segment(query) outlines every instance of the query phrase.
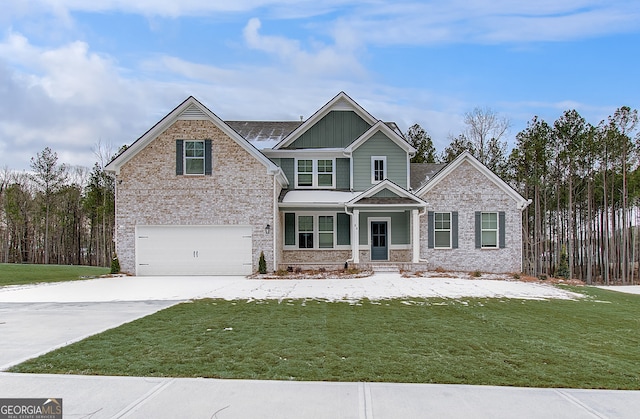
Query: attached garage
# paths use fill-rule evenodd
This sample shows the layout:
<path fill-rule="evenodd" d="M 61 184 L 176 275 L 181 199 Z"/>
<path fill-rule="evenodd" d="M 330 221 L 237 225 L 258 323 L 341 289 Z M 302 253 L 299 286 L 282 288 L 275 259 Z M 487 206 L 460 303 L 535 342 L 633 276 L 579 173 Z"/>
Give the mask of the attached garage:
<path fill-rule="evenodd" d="M 136 272 L 137 276 L 186 275 L 248 275 L 252 273 L 252 226 L 175 226 L 136 226 Z"/>

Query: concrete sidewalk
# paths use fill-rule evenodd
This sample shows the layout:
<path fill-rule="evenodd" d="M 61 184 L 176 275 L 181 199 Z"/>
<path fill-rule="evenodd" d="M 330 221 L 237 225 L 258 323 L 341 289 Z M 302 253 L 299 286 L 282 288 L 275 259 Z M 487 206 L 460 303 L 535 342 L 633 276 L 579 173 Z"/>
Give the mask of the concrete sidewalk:
<path fill-rule="evenodd" d="M 223 419 L 242 418 L 352 418 L 357 419 L 422 418 L 636 418 L 640 409 L 640 391 L 620 391 L 553 389 L 426 384 L 296 382 L 173 378 L 109 377 L 50 375 L 36 375 L 0 373 L 0 386 L 2 397 L 63 398 L 63 417 L 70 418 L 211 418 Z"/>
<path fill-rule="evenodd" d="M 0 373 L 0 398 L 62 398 L 65 417 L 110 418 L 384 418 L 636 418 L 640 409 L 640 391 L 578 390 L 423 384 L 300 382 L 277 381 L 82 376 Z M 113 278 L 57 284 L 0 288 L 0 369 L 154 312 L 179 302 L 195 298 L 308 298 L 343 299 L 433 296 L 443 298 L 455 298 L 476 296 L 506 298 L 577 298 L 575 294 L 546 285 L 530 284 L 509 281 L 471 280 L 456 278 L 427 278 L 409 279 L 386 275 L 376 275 L 370 278 L 357 280 L 248 280 L 240 277 L 212 278 Z"/>

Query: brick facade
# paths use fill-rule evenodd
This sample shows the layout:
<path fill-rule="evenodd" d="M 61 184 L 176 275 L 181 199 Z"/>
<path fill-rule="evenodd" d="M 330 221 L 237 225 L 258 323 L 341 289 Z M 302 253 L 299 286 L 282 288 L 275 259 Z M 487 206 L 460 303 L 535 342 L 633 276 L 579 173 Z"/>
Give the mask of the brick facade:
<path fill-rule="evenodd" d="M 426 215 L 421 218 L 420 244 L 421 258 L 426 260 L 430 269 L 442 268 L 448 270 L 494 272 L 521 272 L 522 224 L 521 212 L 517 207 L 516 202 L 499 187 L 469 163 L 465 161 L 421 198 L 427 202 L 429 211 L 443 212 L 458 211 L 458 237 L 459 247 L 455 249 L 428 249 L 428 228 Z M 505 211 L 505 249 L 475 249 L 475 211 L 494 212 Z"/>
<path fill-rule="evenodd" d="M 116 229 L 117 251 L 123 273 L 135 273 L 135 225 L 253 225 L 253 268 L 257 271 L 259 252 L 263 250 L 270 270 L 273 265 L 273 234 L 279 229 L 273 217 L 275 197 L 281 190 L 274 191 L 274 176 L 267 173 L 267 168 L 209 120 L 178 120 L 123 165 L 116 179 Z M 176 149 L 175 143 L 177 139 L 192 140 L 212 139 L 212 176 L 194 176 L 176 175 Z M 267 224 L 273 226 L 269 236 L 264 231 Z"/>

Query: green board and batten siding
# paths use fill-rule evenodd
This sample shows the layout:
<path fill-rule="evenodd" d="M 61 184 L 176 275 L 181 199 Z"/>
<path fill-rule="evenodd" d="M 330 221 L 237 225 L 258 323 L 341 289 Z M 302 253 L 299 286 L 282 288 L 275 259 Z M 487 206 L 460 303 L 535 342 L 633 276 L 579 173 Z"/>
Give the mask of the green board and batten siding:
<path fill-rule="evenodd" d="M 395 245 L 403 245 L 410 244 L 410 211 L 406 211 L 402 212 L 360 212 L 359 229 L 359 242 L 362 246 L 368 244 L 369 227 L 368 218 L 391 218 L 390 228 L 391 230 L 391 239 L 390 244 Z"/>
<path fill-rule="evenodd" d="M 378 132 L 353 152 L 354 188 L 355 191 L 364 191 L 372 186 L 371 179 L 371 156 L 386 156 L 387 174 L 388 179 L 402 187 L 407 189 L 407 153 L 382 132 Z"/>
<path fill-rule="evenodd" d="M 370 128 L 371 126 L 353 111 L 331 111 L 319 121 L 305 132 L 291 144 L 285 148 L 289 149 L 326 148 L 345 148 Z"/>

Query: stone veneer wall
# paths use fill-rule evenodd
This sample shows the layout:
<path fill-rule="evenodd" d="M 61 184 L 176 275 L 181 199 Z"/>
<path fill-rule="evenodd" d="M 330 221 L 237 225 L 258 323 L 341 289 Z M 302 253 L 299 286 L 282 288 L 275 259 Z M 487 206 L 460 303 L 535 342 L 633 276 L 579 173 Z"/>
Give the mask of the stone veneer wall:
<path fill-rule="evenodd" d="M 273 220 L 274 190 L 274 176 L 267 174 L 267 168 L 251 155 L 210 121 L 198 120 L 178 120 L 125 164 L 116 180 L 116 248 L 123 272 L 135 274 L 135 225 L 253 225 L 253 269 L 257 270 L 260 251 L 264 251 L 269 270 L 273 265 L 273 236 L 278 229 L 277 220 Z M 197 176 L 175 175 L 176 156 L 175 143 L 176 139 L 191 140 L 212 139 L 212 176 Z M 271 234 L 267 236 L 264 229 L 268 223 L 272 226 Z"/>
<path fill-rule="evenodd" d="M 421 198 L 427 202 L 429 211 L 443 212 L 458 211 L 458 233 L 459 249 L 429 249 L 427 239 L 428 223 L 426 214 L 421 218 L 420 240 L 421 258 L 426 260 L 430 269 L 442 268 L 446 270 L 462 271 L 503 272 L 520 272 L 522 256 L 522 220 L 521 211 L 517 209 L 515 201 L 467 162 L 463 162 L 459 167 Z M 492 212 L 505 211 L 505 249 L 475 249 L 475 215 L 476 211 Z"/>

